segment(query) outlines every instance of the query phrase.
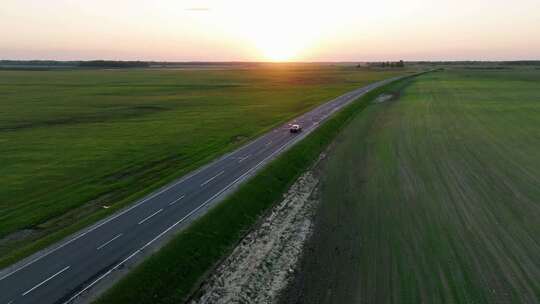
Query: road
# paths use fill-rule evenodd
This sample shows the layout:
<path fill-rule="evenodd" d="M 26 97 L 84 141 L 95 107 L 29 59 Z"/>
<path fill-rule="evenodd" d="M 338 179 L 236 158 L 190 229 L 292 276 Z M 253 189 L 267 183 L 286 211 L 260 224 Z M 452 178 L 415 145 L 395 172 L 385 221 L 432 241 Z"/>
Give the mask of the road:
<path fill-rule="evenodd" d="M 331 114 L 370 90 L 396 79 L 392 78 L 363 87 L 338 97 L 267 133 L 231 153 L 224 156 L 195 172 L 159 190 L 108 218 L 51 247 L 46 254 L 38 255 L 11 269 L 0 272 L 0 304 L 38 303 L 42 304 L 71 302 L 75 298 L 162 238 L 173 233 L 178 226 L 211 203 L 232 187 L 241 182 L 265 163 L 289 147 L 314 129 Z M 293 122 L 301 124 L 304 130 L 299 134 L 291 134 L 288 130 L 288 125 Z"/>

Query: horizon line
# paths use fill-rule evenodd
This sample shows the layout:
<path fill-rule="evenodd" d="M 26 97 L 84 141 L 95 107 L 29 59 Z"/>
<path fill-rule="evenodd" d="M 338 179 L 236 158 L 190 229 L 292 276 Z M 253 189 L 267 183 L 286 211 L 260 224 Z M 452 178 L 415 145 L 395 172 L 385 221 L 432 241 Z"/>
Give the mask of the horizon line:
<path fill-rule="evenodd" d="M 419 59 L 415 60 L 395 59 L 360 60 L 315 60 L 297 61 L 293 60 L 289 61 L 266 61 L 262 60 L 258 61 L 242 60 L 182 60 L 178 61 L 174 60 L 146 60 L 134 59 L 136 60 L 128 59 L 71 59 L 67 60 L 51 59 L 8 59 L 0 58 L 0 62 L 5 61 L 28 62 L 28 61 L 47 62 L 82 62 L 103 61 L 126 62 L 136 62 L 159 63 L 360 63 L 401 61 L 408 62 L 512 62 L 535 61 L 540 61 L 540 59 L 502 59 L 492 60 L 470 59 Z"/>

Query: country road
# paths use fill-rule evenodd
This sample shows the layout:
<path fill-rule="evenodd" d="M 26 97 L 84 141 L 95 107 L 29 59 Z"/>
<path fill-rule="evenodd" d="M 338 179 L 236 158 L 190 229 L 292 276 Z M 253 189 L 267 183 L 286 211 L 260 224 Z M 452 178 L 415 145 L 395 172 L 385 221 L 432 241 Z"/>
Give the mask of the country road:
<path fill-rule="evenodd" d="M 208 206 L 222 198 L 223 194 L 255 172 L 271 159 L 278 155 L 313 130 L 332 113 L 369 91 L 396 79 L 392 78 L 360 88 L 329 101 L 293 120 L 303 126 L 304 131 L 299 134 L 290 134 L 287 123 L 269 132 L 240 148 L 218 159 L 189 175 L 153 193 L 115 214 L 20 263 L 0 271 L 0 304 L 37 303 L 41 304 L 70 302 L 78 296 L 140 254 L 145 250 L 176 231 L 186 222 L 194 216 L 204 212 Z"/>

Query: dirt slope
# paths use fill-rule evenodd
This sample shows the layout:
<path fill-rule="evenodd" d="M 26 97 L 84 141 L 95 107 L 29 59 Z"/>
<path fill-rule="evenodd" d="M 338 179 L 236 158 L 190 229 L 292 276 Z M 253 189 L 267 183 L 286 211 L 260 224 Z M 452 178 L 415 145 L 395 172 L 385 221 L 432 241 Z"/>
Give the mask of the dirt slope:
<path fill-rule="evenodd" d="M 297 180 L 284 197 L 283 201 L 279 203 L 257 228 L 247 235 L 203 286 L 195 299 L 189 303 L 193 304 L 248 303 L 275 303 L 280 291 L 285 287 L 295 268 L 302 249 L 304 242 L 310 233 L 312 224 L 311 215 L 316 201 L 311 195 L 316 188 L 318 181 L 311 172 L 307 172 Z"/>

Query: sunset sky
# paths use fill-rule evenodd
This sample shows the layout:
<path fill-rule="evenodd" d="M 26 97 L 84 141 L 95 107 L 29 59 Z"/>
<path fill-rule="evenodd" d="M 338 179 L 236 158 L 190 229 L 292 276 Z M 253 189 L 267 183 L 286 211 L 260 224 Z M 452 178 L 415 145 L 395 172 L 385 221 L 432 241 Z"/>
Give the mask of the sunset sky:
<path fill-rule="evenodd" d="M 85 1 L 65 0 L 3 0 L 0 9 L 0 59 L 46 59 L 69 60 L 103 59 L 193 61 L 331 61 L 406 60 L 497 60 L 540 59 L 540 0 L 399 0 L 353 1 L 335 0 L 329 1 L 287 0 L 257 1 L 223 0 L 205 1 L 173 0 L 157 1 L 125 0 L 110 1 L 100 0 Z"/>

